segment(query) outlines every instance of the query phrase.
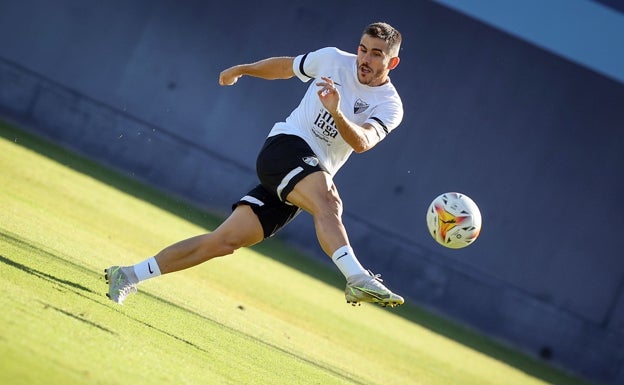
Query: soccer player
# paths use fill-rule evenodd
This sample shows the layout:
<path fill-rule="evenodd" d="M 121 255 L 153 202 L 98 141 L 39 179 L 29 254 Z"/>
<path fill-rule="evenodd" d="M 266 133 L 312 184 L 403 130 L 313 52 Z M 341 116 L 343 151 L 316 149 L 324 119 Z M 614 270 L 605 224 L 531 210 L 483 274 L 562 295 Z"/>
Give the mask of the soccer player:
<path fill-rule="evenodd" d="M 304 82 L 313 80 L 298 107 L 282 122 L 276 123 L 271 130 L 257 158 L 257 173 L 260 183 L 234 204 L 232 214 L 212 232 L 186 239 L 167 247 L 154 256 L 132 266 L 113 266 L 104 270 L 109 286 L 108 298 L 120 305 L 130 293 L 135 293 L 137 284 L 144 280 L 195 266 L 213 258 L 231 254 L 239 248 L 253 245 L 272 236 L 303 210 L 312 215 L 317 237 L 321 247 L 331 258 L 347 280 L 345 296 L 348 303 L 372 302 L 385 306 L 403 305 L 404 299 L 383 285 L 378 275 L 374 275 L 360 264 L 350 244 L 342 219 L 342 202 L 332 178 L 353 152 L 362 153 L 372 148 L 398 126 L 403 117 L 402 102 L 389 77 L 389 72 L 398 66 L 401 34 L 389 24 L 379 22 L 368 25 L 362 34 L 356 55 L 329 47 L 294 57 L 273 57 L 250 64 L 235 65 L 220 72 L 219 85 L 232 87 L 243 75 L 267 79 L 287 79 L 296 76 Z"/>

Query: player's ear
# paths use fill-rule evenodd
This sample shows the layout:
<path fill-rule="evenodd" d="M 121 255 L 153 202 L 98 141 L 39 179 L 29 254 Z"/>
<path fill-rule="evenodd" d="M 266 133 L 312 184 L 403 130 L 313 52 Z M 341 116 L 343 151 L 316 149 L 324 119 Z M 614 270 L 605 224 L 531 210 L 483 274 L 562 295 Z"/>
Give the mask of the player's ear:
<path fill-rule="evenodd" d="M 400 61 L 400 59 L 397 55 L 397 57 L 392 57 L 389 62 L 388 69 L 391 70 L 395 69 L 398 65 Z"/>

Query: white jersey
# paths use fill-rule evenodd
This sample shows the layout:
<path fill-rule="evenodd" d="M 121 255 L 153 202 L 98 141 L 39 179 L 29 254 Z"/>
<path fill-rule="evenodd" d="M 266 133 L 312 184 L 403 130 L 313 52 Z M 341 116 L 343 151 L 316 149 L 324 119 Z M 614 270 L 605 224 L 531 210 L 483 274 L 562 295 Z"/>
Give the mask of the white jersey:
<path fill-rule="evenodd" d="M 403 109 L 401 100 L 391 81 L 381 86 L 371 87 L 360 83 L 357 76 L 357 56 L 332 47 L 328 47 L 296 57 L 293 64 L 293 69 L 297 77 L 305 82 L 315 78 L 328 77 L 332 79 L 340 94 L 340 107 L 346 118 L 358 125 L 369 123 L 374 126 L 380 139 L 384 139 L 388 133 L 399 125 L 403 116 Z M 285 121 L 276 123 L 268 135 L 289 134 L 296 135 L 304 139 L 316 154 L 323 169 L 333 176 L 347 160 L 353 150 L 351 146 L 345 142 L 336 128 L 332 116 L 323 106 L 317 94 L 319 87 L 313 82 L 298 106 Z"/>

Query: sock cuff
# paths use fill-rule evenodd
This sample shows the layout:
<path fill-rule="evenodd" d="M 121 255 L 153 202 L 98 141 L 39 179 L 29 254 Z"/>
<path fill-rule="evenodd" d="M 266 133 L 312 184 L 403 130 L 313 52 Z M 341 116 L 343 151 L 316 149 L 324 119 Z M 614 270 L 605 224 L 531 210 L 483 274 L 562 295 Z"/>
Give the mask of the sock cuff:
<path fill-rule="evenodd" d="M 348 280 L 351 276 L 359 274 L 366 273 L 366 271 L 359 262 L 355 255 L 354 251 L 348 244 L 336 250 L 332 255 L 332 259 L 334 263 Z"/>
<path fill-rule="evenodd" d="M 134 266 L 134 271 L 139 281 L 143 281 L 150 278 L 156 277 L 162 275 L 157 262 L 153 256 L 135 265 Z"/>
<path fill-rule="evenodd" d="M 337 249 L 332 255 L 332 260 L 335 262 L 349 255 L 354 256 L 354 252 L 350 245 L 346 245 Z"/>

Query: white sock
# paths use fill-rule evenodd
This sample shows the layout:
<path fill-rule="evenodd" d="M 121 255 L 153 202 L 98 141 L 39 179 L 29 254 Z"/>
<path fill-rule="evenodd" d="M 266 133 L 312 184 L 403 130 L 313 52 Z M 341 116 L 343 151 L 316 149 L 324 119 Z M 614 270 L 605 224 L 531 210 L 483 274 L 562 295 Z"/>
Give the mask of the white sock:
<path fill-rule="evenodd" d="M 159 267 L 154 257 L 151 257 L 133 266 L 134 272 L 139 282 L 142 281 L 162 275 L 161 274 Z"/>
<path fill-rule="evenodd" d="M 332 255 L 332 260 L 347 279 L 352 276 L 357 274 L 368 273 L 362 266 L 357 259 L 352 248 L 348 244 L 336 250 Z"/>

